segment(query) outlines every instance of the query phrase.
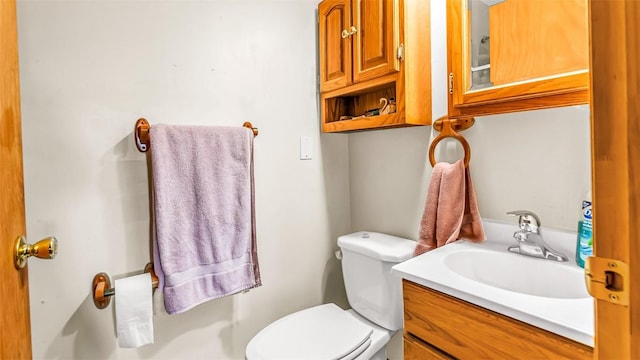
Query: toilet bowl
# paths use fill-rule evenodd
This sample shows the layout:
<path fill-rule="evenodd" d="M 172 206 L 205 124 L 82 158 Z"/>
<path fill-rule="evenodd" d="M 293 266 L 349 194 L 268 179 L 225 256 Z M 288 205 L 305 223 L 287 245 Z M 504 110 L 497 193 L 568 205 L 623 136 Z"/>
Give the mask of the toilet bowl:
<path fill-rule="evenodd" d="M 253 337 L 247 346 L 245 355 L 248 360 L 300 359 L 382 360 L 386 359 L 386 346 L 395 332 L 402 328 L 402 296 L 400 279 L 392 276 L 390 270 L 392 266 L 411 257 L 415 247 L 415 242 L 388 235 L 370 232 L 359 232 L 339 237 L 338 242 L 343 254 L 343 273 L 348 300 L 353 309 L 345 310 L 332 303 L 321 305 L 299 311 L 276 320 Z"/>

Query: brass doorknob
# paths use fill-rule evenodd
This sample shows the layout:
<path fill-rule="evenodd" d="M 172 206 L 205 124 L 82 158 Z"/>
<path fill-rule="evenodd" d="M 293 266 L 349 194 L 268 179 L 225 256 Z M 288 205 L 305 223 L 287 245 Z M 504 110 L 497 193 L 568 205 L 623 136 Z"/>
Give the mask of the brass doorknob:
<path fill-rule="evenodd" d="M 25 236 L 20 236 L 15 240 L 14 253 L 14 260 L 16 269 L 21 269 L 25 267 L 29 257 L 34 256 L 43 259 L 53 259 L 57 253 L 58 245 L 58 240 L 54 237 L 45 238 L 32 245 L 27 244 Z"/>

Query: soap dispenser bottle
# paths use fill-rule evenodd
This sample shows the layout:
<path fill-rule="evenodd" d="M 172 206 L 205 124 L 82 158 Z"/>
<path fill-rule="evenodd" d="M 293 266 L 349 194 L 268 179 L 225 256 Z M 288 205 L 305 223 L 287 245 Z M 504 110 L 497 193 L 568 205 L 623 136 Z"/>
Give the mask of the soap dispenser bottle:
<path fill-rule="evenodd" d="M 582 201 L 580 221 L 578 223 L 577 243 L 576 250 L 576 263 L 584 269 L 585 259 L 593 254 L 592 226 L 593 222 L 591 192 L 589 191 Z"/>

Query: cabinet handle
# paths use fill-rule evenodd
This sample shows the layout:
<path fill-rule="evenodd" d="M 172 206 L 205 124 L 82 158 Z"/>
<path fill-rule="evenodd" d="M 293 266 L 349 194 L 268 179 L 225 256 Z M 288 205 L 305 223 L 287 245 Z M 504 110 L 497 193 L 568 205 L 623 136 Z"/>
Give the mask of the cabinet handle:
<path fill-rule="evenodd" d="M 348 37 L 357 33 L 357 29 L 355 26 L 351 26 L 350 29 L 351 30 L 346 30 L 346 29 L 342 31 L 341 36 L 344 39 Z"/>

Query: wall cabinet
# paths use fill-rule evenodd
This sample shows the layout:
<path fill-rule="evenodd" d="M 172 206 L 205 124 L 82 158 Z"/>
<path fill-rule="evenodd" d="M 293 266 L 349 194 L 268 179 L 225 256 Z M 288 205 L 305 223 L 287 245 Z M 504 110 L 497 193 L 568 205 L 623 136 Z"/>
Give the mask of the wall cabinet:
<path fill-rule="evenodd" d="M 432 116 L 431 95 L 430 1 L 420 0 L 324 0 L 318 6 L 319 36 L 319 52 L 322 131 L 327 132 L 347 131 L 416 125 L 430 125 Z M 383 108 L 385 102 L 392 105 Z"/>
<path fill-rule="evenodd" d="M 589 103 L 589 44 L 587 0 L 558 0 L 550 1 L 528 0 L 447 0 L 449 83 L 450 104 L 449 115 L 454 117 L 462 115 L 481 115 Z"/>
<path fill-rule="evenodd" d="M 593 351 L 590 347 L 555 334 L 422 286 L 403 279 L 404 315 L 405 319 L 404 332 L 404 343 L 405 359 L 451 359 L 455 358 L 468 359 L 478 358 L 495 359 L 532 359 L 537 358 L 570 359 L 593 359 Z"/>
<path fill-rule="evenodd" d="M 374 1 L 357 0 L 353 1 L 343 0 L 328 0 L 319 4 L 319 18 L 322 25 L 319 29 L 320 42 L 320 48 L 324 50 L 324 56 L 320 57 L 321 91 L 325 92 L 399 71 L 399 60 L 396 53 L 399 45 L 399 37 L 397 13 L 392 0 Z"/>

